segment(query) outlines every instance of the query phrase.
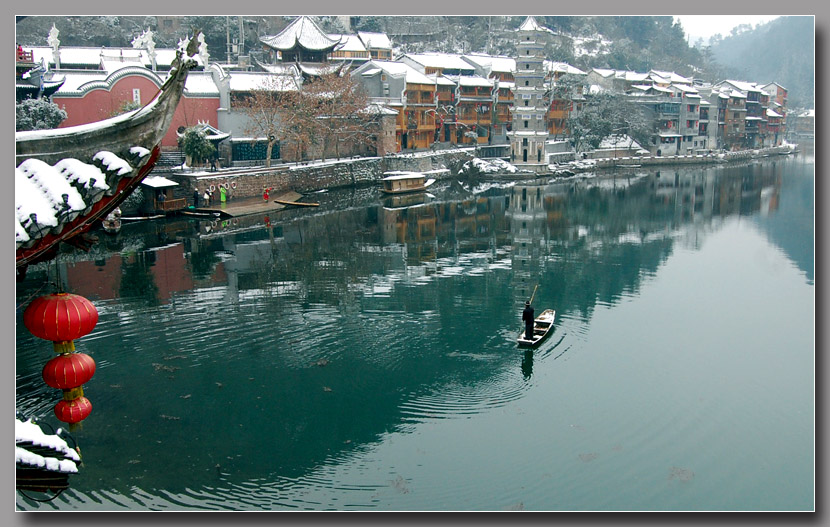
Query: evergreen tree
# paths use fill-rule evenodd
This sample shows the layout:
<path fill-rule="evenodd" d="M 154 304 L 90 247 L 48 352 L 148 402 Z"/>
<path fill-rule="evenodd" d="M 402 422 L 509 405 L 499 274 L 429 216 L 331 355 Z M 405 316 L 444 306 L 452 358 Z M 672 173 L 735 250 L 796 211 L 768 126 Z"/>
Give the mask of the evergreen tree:
<path fill-rule="evenodd" d="M 46 98 L 27 98 L 16 105 L 16 131 L 40 130 L 57 128 L 67 117 L 66 111 L 61 108 L 50 100 Z"/>

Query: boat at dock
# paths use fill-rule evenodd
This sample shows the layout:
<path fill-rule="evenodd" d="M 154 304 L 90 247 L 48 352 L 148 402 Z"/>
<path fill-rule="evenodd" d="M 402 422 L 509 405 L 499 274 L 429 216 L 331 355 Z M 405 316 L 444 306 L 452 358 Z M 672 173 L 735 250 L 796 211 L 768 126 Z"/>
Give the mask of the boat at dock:
<path fill-rule="evenodd" d="M 531 339 L 525 339 L 524 327 L 517 337 L 517 342 L 520 347 L 526 347 L 531 348 L 536 347 L 541 344 L 544 339 L 548 336 L 553 327 L 555 316 L 555 310 L 551 309 L 546 309 L 534 319 L 534 325 L 533 334 Z"/>
<path fill-rule="evenodd" d="M 425 174 L 417 172 L 397 171 L 393 172 L 387 172 L 385 177 L 381 180 L 382 184 L 382 192 L 389 194 L 399 194 L 424 191 L 435 182 L 434 178 L 427 179 Z"/>

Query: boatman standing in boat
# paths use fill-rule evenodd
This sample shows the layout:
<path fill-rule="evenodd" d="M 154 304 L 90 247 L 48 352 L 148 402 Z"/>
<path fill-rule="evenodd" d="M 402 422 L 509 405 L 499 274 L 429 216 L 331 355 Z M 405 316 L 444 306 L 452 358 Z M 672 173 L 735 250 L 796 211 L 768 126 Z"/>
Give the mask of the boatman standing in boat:
<path fill-rule="evenodd" d="M 525 340 L 531 340 L 533 336 L 534 320 L 534 309 L 531 305 L 529 300 L 525 302 L 525 307 L 522 314 L 522 319 L 525 323 Z"/>

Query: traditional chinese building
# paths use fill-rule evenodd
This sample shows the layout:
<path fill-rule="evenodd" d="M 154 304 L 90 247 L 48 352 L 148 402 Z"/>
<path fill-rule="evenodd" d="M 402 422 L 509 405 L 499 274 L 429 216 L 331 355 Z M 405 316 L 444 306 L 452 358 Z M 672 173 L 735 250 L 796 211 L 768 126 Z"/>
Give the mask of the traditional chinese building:
<path fill-rule="evenodd" d="M 279 61 L 283 62 L 310 63 L 328 63 L 332 53 L 341 43 L 340 39 L 333 38 L 323 32 L 315 22 L 307 16 L 299 16 L 277 35 L 262 37 L 260 40 L 265 50 L 270 53 L 273 62 Z"/>

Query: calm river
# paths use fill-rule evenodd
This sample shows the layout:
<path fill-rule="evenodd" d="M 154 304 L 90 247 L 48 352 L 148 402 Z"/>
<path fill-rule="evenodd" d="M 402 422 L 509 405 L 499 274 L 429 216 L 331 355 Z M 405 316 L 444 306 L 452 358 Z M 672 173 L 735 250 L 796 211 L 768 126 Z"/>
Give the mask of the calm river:
<path fill-rule="evenodd" d="M 62 256 L 57 265 L 34 267 L 17 287 L 16 402 L 18 412 L 58 426 L 51 410 L 61 393 L 44 385 L 39 372 L 53 354 L 51 343 L 32 337 L 22 324 L 22 309 L 53 280 L 93 301 L 101 316 L 95 330 L 74 344 L 97 361 L 97 372 L 84 389 L 94 411 L 74 433 L 85 462 L 65 493 L 42 504 L 15 493 L 18 510 L 531 510 L 564 511 L 814 510 L 815 504 L 815 395 L 814 162 L 810 153 L 737 166 L 626 172 L 600 177 L 508 183 L 468 180 L 438 182 L 420 199 L 387 203 L 376 188 L 315 193 L 319 207 L 215 222 L 181 219 L 126 223 L 118 236 L 104 234 L 91 252 Z M 541 347 L 529 353 L 516 347 L 522 306 L 535 290 L 534 307 L 557 309 L 555 329 Z"/>

